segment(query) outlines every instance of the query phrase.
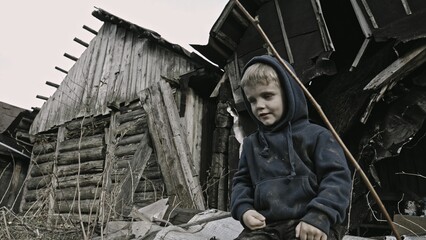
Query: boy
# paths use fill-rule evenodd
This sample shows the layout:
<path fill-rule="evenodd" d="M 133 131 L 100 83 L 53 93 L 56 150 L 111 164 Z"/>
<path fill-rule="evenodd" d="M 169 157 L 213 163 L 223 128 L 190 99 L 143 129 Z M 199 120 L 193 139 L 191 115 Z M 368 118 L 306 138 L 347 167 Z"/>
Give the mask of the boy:
<path fill-rule="evenodd" d="M 324 240 L 337 238 L 330 229 L 335 225 L 344 221 L 350 197 L 351 181 L 350 174 L 343 151 L 329 131 L 322 127 L 309 122 L 307 104 L 302 90 L 281 64 L 274 58 L 270 56 L 260 56 L 254 58 L 246 65 L 241 82 L 245 104 L 250 115 L 258 126 L 258 130 L 244 139 L 238 170 L 233 179 L 233 188 L 231 198 L 231 212 L 233 217 L 241 222 L 245 229 L 237 239 L 279 239 Z"/>

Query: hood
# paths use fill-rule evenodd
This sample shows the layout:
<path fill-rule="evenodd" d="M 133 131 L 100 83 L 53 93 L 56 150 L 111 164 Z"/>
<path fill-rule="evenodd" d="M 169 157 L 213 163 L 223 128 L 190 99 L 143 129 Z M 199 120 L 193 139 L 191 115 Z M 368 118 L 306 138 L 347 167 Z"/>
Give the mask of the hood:
<path fill-rule="evenodd" d="M 263 55 L 252 58 L 245 66 L 243 70 L 243 75 L 248 67 L 256 63 L 263 63 L 268 65 L 272 67 L 276 72 L 280 82 L 282 88 L 285 100 L 285 112 L 282 117 L 277 124 L 269 127 L 264 125 L 256 118 L 251 110 L 250 103 L 249 103 L 243 90 L 242 90 L 245 106 L 251 117 L 257 124 L 259 129 L 264 131 L 273 132 L 281 129 L 289 124 L 295 123 L 299 121 L 306 120 L 308 119 L 308 111 L 307 102 L 303 91 L 297 83 L 296 81 L 280 62 L 274 57 L 267 55 Z M 284 62 L 290 67 L 290 68 L 294 73 L 294 70 L 288 62 Z"/>

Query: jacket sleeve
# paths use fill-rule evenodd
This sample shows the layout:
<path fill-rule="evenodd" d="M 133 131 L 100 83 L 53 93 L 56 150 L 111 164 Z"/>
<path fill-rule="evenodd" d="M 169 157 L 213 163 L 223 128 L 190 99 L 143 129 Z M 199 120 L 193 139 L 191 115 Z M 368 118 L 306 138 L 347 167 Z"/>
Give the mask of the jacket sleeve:
<path fill-rule="evenodd" d="M 312 156 L 314 161 L 318 184 L 317 196 L 307 205 L 307 213 L 301 220 L 317 227 L 327 234 L 328 234 L 331 225 L 338 223 L 342 223 L 345 220 L 347 208 L 350 200 L 351 180 L 351 176 L 343 150 L 329 131 L 323 131 L 318 137 L 314 151 Z"/>
<path fill-rule="evenodd" d="M 234 219 L 239 220 L 242 224 L 244 226 L 242 219 L 242 215 L 247 211 L 255 208 L 253 207 L 254 201 L 254 188 L 251 181 L 249 169 L 247 159 L 247 150 L 249 143 L 248 139 L 244 139 L 242 152 L 238 166 L 238 170 L 233 177 L 233 181 L 231 197 L 231 214 Z"/>

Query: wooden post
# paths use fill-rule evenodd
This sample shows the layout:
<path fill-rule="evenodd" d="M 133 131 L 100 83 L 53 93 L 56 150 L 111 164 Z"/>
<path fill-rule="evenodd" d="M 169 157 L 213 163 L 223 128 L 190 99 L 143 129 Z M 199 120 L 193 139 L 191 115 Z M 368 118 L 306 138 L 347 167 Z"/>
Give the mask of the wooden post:
<path fill-rule="evenodd" d="M 68 74 L 68 71 L 65 70 L 59 67 L 55 66 L 55 69 L 62 72 L 66 74 Z"/>
<path fill-rule="evenodd" d="M 83 25 L 83 29 L 84 29 L 90 32 L 95 35 L 99 34 L 98 33 L 98 32 L 89 27 L 85 25 Z"/>
<path fill-rule="evenodd" d="M 74 61 L 77 61 L 78 59 L 78 58 L 67 53 L 64 53 L 64 56 Z"/>
<path fill-rule="evenodd" d="M 78 43 L 85 47 L 88 47 L 89 45 L 89 44 L 83 41 L 76 37 L 73 39 L 73 40 Z"/>
<path fill-rule="evenodd" d="M 61 85 L 48 81 L 46 81 L 46 85 L 51 86 L 57 88 Z"/>

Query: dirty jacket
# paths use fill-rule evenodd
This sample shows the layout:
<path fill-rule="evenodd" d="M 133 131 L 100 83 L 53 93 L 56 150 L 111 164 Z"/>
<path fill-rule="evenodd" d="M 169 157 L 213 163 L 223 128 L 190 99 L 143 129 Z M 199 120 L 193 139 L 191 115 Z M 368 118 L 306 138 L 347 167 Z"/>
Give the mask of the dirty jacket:
<path fill-rule="evenodd" d="M 246 66 L 245 69 L 254 63 L 261 62 L 272 66 L 276 71 L 280 81 L 286 103 L 285 111 L 280 121 L 272 127 L 265 126 L 254 116 L 244 93 L 243 94 L 247 110 L 258 126 L 258 130 L 244 139 L 238 170 L 234 176 L 231 200 L 231 215 L 243 224 L 242 216 L 247 210 L 254 209 L 265 216 L 267 224 L 279 221 L 293 219 L 299 219 L 320 229 L 328 235 L 330 226 L 344 221 L 350 197 L 351 181 L 350 174 L 343 151 L 329 131 L 322 127 L 308 121 L 308 112 L 306 100 L 302 90 L 291 76 L 276 59 L 270 56 L 254 57 Z"/>

